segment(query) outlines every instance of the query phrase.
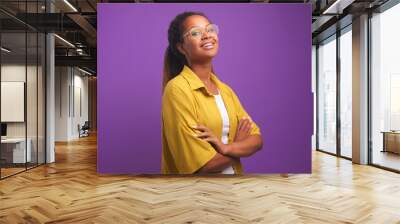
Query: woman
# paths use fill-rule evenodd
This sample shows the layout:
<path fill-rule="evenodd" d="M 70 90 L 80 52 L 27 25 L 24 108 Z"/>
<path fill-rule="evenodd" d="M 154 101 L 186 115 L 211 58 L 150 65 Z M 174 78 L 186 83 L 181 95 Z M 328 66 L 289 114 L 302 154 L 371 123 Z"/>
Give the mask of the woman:
<path fill-rule="evenodd" d="M 162 173 L 169 174 L 213 173 L 234 174 L 242 174 L 242 167 L 239 158 L 250 156 L 262 148 L 262 139 L 259 128 L 251 119 L 242 106 L 238 98 L 231 88 L 219 80 L 213 71 L 212 60 L 218 53 L 218 26 L 211 23 L 204 14 L 197 12 L 184 12 L 175 17 L 168 30 L 168 36 L 169 46 L 165 52 L 162 107 L 162 137 L 163 141 L 162 162 Z"/>

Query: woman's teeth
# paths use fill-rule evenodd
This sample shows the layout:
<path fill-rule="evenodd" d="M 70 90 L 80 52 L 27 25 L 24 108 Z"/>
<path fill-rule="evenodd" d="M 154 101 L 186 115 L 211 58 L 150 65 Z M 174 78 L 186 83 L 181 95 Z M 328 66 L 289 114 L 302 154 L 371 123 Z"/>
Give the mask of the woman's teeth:
<path fill-rule="evenodd" d="M 213 48 L 213 44 L 211 43 L 206 43 L 208 44 L 204 44 L 203 47 L 204 48 L 208 49 L 212 49 Z"/>

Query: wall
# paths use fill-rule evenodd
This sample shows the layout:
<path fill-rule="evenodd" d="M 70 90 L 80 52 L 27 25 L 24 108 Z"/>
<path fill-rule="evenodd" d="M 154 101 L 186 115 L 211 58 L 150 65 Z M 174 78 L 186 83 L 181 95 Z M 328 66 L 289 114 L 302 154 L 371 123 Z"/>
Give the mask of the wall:
<path fill-rule="evenodd" d="M 28 133 L 36 132 L 36 125 L 37 115 L 36 111 L 38 106 L 37 103 L 36 87 L 37 83 L 36 76 L 36 66 L 27 66 L 27 78 L 28 82 L 25 81 L 25 77 L 26 69 L 25 65 L 11 64 L 6 64 L 1 67 L 2 70 L 1 73 L 2 74 L 1 81 L 19 81 L 27 83 L 27 109 Z M 12 122 L 7 124 L 7 133 L 8 137 L 25 137 L 25 122 Z M 42 101 L 40 101 L 39 107 L 42 107 Z M 41 70 L 39 70 L 40 75 Z"/>
<path fill-rule="evenodd" d="M 2 65 L 1 68 L 1 81 L 18 81 L 25 82 L 26 84 L 25 76 L 26 72 L 26 68 L 25 65 L 15 64 L 10 64 L 6 65 Z M 9 122 L 11 123 L 7 123 L 7 137 L 25 137 L 25 122 Z M 30 70 L 33 68 L 29 65 L 28 70 Z M 2 110 L 7 108 L 1 108 Z M 30 72 L 27 74 L 31 74 Z M 32 95 L 32 93 L 28 95 Z"/>
<path fill-rule="evenodd" d="M 67 141 L 79 138 L 78 128 L 78 124 L 83 125 L 88 119 L 88 77 L 77 69 L 72 67 L 56 67 L 55 72 L 55 137 L 55 141 Z"/>

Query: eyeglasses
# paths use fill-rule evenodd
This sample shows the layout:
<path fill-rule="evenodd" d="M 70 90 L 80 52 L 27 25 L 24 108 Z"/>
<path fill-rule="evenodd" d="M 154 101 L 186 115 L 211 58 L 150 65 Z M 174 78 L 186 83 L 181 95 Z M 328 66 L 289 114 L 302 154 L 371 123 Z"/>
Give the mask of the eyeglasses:
<path fill-rule="evenodd" d="M 190 37 L 195 39 L 199 39 L 203 36 L 204 32 L 207 32 L 207 34 L 217 36 L 219 32 L 219 29 L 217 25 L 215 24 L 208 24 L 205 28 L 199 27 L 194 27 L 190 29 L 190 30 L 183 34 L 183 37 L 190 36 Z"/>

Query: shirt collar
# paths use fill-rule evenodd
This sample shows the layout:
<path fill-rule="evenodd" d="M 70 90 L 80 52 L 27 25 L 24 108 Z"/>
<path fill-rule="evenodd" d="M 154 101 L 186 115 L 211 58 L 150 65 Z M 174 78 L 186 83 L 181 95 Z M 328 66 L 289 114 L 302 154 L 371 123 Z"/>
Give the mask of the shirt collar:
<path fill-rule="evenodd" d="M 196 74 L 191 70 L 189 66 L 184 65 L 183 70 L 182 68 L 181 74 L 189 83 L 190 86 L 192 90 L 196 90 L 202 88 L 206 89 L 206 90 L 209 95 L 213 95 L 207 91 L 204 84 Z M 215 74 L 211 73 L 211 80 L 215 82 L 217 86 L 218 89 L 220 89 L 221 83 L 220 85 L 220 81 Z"/>

